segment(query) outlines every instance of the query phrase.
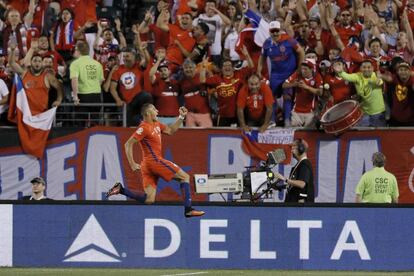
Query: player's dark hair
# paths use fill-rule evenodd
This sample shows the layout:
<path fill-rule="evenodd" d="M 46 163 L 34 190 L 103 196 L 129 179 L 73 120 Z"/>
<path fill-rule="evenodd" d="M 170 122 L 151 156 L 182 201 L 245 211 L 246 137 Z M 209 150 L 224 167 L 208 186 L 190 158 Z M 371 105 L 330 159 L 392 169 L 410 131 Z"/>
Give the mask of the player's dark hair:
<path fill-rule="evenodd" d="M 148 109 L 152 107 L 152 103 L 146 103 L 144 104 L 143 104 L 141 108 L 141 112 L 140 112 L 142 116 L 146 116 L 145 115 Z"/>

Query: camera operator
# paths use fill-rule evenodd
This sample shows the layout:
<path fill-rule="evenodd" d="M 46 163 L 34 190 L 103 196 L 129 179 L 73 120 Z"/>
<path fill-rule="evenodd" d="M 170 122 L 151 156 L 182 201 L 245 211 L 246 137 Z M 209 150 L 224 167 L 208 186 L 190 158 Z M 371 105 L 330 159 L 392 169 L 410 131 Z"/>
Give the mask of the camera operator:
<path fill-rule="evenodd" d="M 285 199 L 285 202 L 314 202 L 313 170 L 311 162 L 307 159 L 307 155 L 308 145 L 306 141 L 302 139 L 298 139 L 293 142 L 292 149 L 292 153 L 294 158 L 298 161 L 294 167 L 292 168 L 288 179 L 279 173 L 275 172 L 275 177 L 282 180 L 286 183 L 287 187 L 287 191 Z"/>

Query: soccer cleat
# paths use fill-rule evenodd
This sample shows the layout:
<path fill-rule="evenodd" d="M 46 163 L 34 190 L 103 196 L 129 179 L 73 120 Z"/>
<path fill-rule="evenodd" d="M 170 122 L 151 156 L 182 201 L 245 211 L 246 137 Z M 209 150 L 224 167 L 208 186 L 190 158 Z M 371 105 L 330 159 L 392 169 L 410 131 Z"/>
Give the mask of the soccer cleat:
<path fill-rule="evenodd" d="M 202 216 L 206 213 L 203 211 L 199 211 L 191 208 L 189 211 L 185 212 L 185 217 L 193 217 Z"/>
<path fill-rule="evenodd" d="M 120 194 L 122 192 L 123 188 L 121 183 L 120 182 L 116 182 L 112 188 L 110 189 L 109 190 L 106 194 L 106 198 L 111 197 L 109 196 Z"/>

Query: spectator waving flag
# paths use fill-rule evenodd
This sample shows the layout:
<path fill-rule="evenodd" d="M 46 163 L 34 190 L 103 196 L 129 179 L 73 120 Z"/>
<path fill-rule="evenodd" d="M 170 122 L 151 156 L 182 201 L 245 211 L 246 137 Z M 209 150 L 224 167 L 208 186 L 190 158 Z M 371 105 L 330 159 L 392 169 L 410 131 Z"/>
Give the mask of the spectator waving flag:
<path fill-rule="evenodd" d="M 246 31 L 252 30 L 255 32 L 254 37 L 254 41 L 258 46 L 262 47 L 265 40 L 270 37 L 269 30 L 269 23 L 266 21 L 260 16 L 254 12 L 250 9 L 249 9 L 245 12 L 244 16 L 248 18 L 251 24 L 251 28 L 246 28 L 241 32 Z"/>
<path fill-rule="evenodd" d="M 24 152 L 42 159 L 47 140 L 56 112 L 56 106 L 42 113 L 32 116 L 27 97 L 22 81 L 19 76 L 15 73 L 13 89 L 11 94 L 10 105 L 8 115 L 9 120 L 17 123 L 18 130 L 21 146 Z"/>

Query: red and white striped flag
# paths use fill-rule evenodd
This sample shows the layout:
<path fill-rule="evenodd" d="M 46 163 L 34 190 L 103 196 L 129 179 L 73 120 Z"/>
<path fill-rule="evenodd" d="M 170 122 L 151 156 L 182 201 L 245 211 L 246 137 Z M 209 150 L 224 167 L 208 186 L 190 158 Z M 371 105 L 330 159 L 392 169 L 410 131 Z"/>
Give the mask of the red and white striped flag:
<path fill-rule="evenodd" d="M 33 116 L 31 112 L 27 97 L 21 78 L 15 73 L 14 83 L 9 106 L 8 119 L 17 124 L 20 142 L 22 148 L 25 153 L 32 155 L 38 158 L 42 158 L 43 156 L 47 141 L 48 136 L 56 113 L 56 106 L 42 113 Z"/>

